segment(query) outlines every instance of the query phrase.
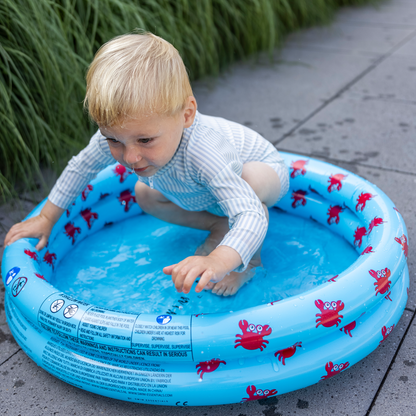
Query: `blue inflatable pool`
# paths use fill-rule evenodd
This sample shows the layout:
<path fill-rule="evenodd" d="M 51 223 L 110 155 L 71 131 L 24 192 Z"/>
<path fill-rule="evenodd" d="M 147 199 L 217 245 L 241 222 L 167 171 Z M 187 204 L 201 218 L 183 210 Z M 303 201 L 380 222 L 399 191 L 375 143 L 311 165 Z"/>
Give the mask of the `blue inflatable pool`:
<path fill-rule="evenodd" d="M 344 238 L 358 252 L 358 259 L 343 271 L 302 294 L 244 309 L 221 313 L 201 313 L 186 315 L 120 312 L 82 300 L 61 291 L 49 283 L 59 262 L 84 238 L 108 224 L 140 213 L 133 194 L 135 178 L 119 166 L 112 166 L 103 171 L 88 186 L 54 228 L 48 247 L 38 253 L 34 248 L 36 240 L 22 239 L 5 249 L 2 264 L 2 274 L 6 292 L 6 314 L 12 334 L 28 356 L 50 373 L 70 384 L 95 393 L 123 400 L 151 404 L 185 406 L 209 405 L 251 401 L 289 392 L 329 378 L 350 367 L 370 353 L 387 338 L 396 325 L 406 305 L 409 280 L 407 265 L 408 244 L 406 227 L 400 214 L 390 199 L 378 188 L 352 173 L 326 163 L 296 155 L 282 153 L 290 169 L 290 191 L 278 206 L 288 213 L 316 221 Z M 29 215 L 35 215 L 41 210 L 42 204 Z"/>

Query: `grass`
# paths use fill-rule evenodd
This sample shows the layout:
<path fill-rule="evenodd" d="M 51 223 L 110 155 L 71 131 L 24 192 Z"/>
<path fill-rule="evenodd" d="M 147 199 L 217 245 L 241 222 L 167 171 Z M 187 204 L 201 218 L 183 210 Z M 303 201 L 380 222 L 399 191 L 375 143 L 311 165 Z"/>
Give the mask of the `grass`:
<path fill-rule="evenodd" d="M 273 50 L 282 40 L 285 34 L 302 27 L 329 22 L 336 8 L 340 6 L 368 3 L 368 0 L 77 0 L 3 0 L 0 4 L 0 193 L 4 200 L 15 195 L 15 184 L 19 182 L 24 190 L 32 189 L 42 181 L 40 166 L 54 167 L 58 173 L 70 157 L 84 147 L 95 128 L 81 108 L 85 87 L 84 79 L 87 68 L 99 46 L 115 36 L 130 32 L 137 28 L 148 30 L 170 41 L 180 52 L 193 80 L 206 75 L 215 75 L 231 63 L 258 51 Z"/>

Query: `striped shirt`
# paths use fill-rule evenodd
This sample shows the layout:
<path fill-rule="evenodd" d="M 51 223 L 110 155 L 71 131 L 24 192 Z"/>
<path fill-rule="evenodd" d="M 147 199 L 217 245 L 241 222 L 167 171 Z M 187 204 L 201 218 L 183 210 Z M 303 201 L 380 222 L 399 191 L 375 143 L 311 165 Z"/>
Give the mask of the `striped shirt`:
<path fill-rule="evenodd" d="M 206 116 L 197 112 L 194 122 L 191 127 L 185 129 L 180 143 L 172 159 L 152 176 L 148 177 L 138 176 L 138 180 L 159 191 L 167 198 L 182 208 L 189 211 L 208 211 L 216 215 L 228 216 L 230 229 L 220 244 L 231 247 L 238 252 L 242 259 L 242 264 L 235 271 L 243 271 L 265 238 L 268 226 L 262 204 L 250 186 L 241 177 L 243 164 L 252 161 L 262 161 L 271 165 L 279 175 L 281 183 L 280 199 L 288 192 L 289 180 L 288 169 L 274 146 L 256 132 L 242 125 L 220 118 Z M 115 162 L 104 136 L 98 130 L 86 148 L 71 159 L 48 197 L 51 202 L 61 208 L 66 209 L 82 191 L 88 183 L 105 167 Z"/>

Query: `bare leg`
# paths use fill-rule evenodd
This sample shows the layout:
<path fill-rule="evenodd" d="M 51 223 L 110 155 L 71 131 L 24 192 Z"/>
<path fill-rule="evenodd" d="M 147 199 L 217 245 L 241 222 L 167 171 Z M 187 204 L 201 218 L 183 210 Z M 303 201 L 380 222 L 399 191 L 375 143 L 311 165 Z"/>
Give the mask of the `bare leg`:
<path fill-rule="evenodd" d="M 276 172 L 269 166 L 261 162 L 249 162 L 243 166 L 242 178 L 251 186 L 262 203 L 266 216 L 267 220 L 269 219 L 268 210 L 267 208 L 275 204 L 280 193 L 280 180 Z M 254 276 L 256 268 L 262 266 L 261 255 L 262 245 L 254 255 L 245 271 L 241 273 L 233 272 L 228 275 L 221 281 L 215 284 L 211 282 L 206 286 L 206 290 L 212 288 L 212 292 L 218 295 L 229 296 L 233 295 L 247 282 Z"/>

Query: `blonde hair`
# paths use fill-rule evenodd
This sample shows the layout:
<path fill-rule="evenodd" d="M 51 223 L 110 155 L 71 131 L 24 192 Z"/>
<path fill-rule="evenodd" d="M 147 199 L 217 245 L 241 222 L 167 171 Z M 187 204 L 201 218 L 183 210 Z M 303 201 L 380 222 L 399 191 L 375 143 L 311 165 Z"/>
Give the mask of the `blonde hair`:
<path fill-rule="evenodd" d="M 162 115 L 173 115 L 185 107 L 187 98 L 193 95 L 186 69 L 178 52 L 170 43 L 159 37 L 150 33 L 130 34 L 117 37 L 106 43 L 98 50 L 89 68 L 87 75 L 87 90 L 84 105 L 88 110 L 91 118 L 100 126 L 111 126 L 122 121 L 127 118 L 156 113 Z"/>

